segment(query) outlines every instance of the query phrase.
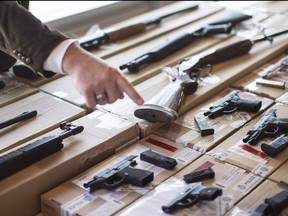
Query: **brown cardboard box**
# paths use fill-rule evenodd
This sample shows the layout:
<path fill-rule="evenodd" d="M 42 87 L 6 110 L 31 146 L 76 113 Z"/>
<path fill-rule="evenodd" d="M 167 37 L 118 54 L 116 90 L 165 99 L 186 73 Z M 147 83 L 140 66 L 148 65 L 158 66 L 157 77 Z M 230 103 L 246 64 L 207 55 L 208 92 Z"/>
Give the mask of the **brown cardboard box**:
<path fill-rule="evenodd" d="M 32 94 L 36 93 L 38 90 L 35 88 L 30 87 L 27 85 L 20 82 L 19 82 L 12 77 L 11 77 L 10 73 L 6 72 L 8 73 L 1 73 L 0 78 L 1 81 L 2 79 L 5 83 L 5 87 L 1 88 L 0 91 L 0 107 L 2 107 L 19 100 Z"/>
<path fill-rule="evenodd" d="M 271 61 L 267 63 L 256 69 L 236 82 L 231 84 L 232 87 L 236 88 L 255 93 L 256 94 L 265 96 L 274 99 L 274 100 L 280 97 L 284 94 L 286 93 L 287 84 L 284 83 L 287 82 L 288 78 L 287 74 L 284 69 L 281 73 L 276 73 L 277 70 L 281 68 L 281 62 L 283 62 L 283 60 L 288 58 L 287 51 L 287 49 L 284 53 L 278 56 Z M 272 87 L 264 85 L 259 84 L 259 79 L 261 83 L 261 80 L 276 82 L 275 81 L 279 83 L 279 87 Z M 275 76 L 270 77 L 272 78 L 267 79 L 261 78 L 269 71 L 274 71 Z M 280 101 L 284 102 L 285 100 L 278 99 L 279 103 Z M 275 66 L 280 66 L 278 67 Z"/>
<path fill-rule="evenodd" d="M 239 91 L 230 88 L 226 88 L 217 95 L 211 98 L 204 103 L 202 103 L 189 111 L 185 113 L 181 116 L 173 123 L 165 125 L 155 131 L 154 133 L 160 136 L 164 137 L 177 143 L 181 145 L 190 147 L 194 149 L 203 153 L 210 150 L 230 135 L 238 130 L 238 129 L 265 110 L 274 103 L 271 99 L 264 98 L 248 92 L 241 91 L 240 90 L 238 94 L 240 100 L 246 100 L 249 104 L 249 100 L 257 102 L 258 101 L 262 103 L 261 109 L 257 112 L 236 111 L 229 114 L 223 114 L 213 119 L 206 117 L 207 123 L 214 130 L 214 134 L 206 136 L 201 136 L 201 133 L 196 123 L 195 122 L 194 117 L 199 115 L 204 117 L 204 112 L 208 111 L 210 107 L 218 103 L 231 93 Z M 227 106 L 223 111 L 233 110 L 233 103 L 229 102 L 231 106 Z M 222 106 L 226 106 L 226 102 L 222 101 Z"/>
<path fill-rule="evenodd" d="M 69 137 L 63 141 L 64 147 L 59 151 L 13 174 L 0 181 L 0 203 L 1 215 L 26 216 L 35 215 L 41 211 L 40 206 L 40 195 L 48 191 L 71 178 L 110 156 L 118 149 L 136 142 L 139 138 L 139 130 L 137 125 L 126 120 L 120 119 L 108 113 L 104 113 L 99 111 L 94 112 L 71 122 L 75 125 L 83 126 L 84 130 L 82 133 Z M 62 132 L 59 128 L 46 134 L 31 141 L 31 143 L 45 136 L 58 135 Z M 26 143 L 20 146 L 28 145 Z"/>
<path fill-rule="evenodd" d="M 242 200 L 230 211 L 225 215 L 230 216 L 232 216 L 249 215 L 254 212 L 259 205 L 263 203 L 266 198 L 271 198 L 277 194 L 285 190 L 288 190 L 288 187 L 276 183 L 269 180 L 266 180 L 246 197 Z M 279 214 L 276 215 L 282 216 L 287 215 L 288 209 L 288 208 L 284 208 Z M 275 208 L 279 211 L 280 206 L 279 206 Z M 270 213 L 266 212 L 265 213 L 265 214 L 270 215 Z"/>
<path fill-rule="evenodd" d="M 1 108 L 0 110 L 1 122 L 3 122 L 15 117 L 23 113 L 24 112 L 36 110 L 37 114 L 36 116 L 4 128 L 0 130 L 1 142 L 0 153 L 28 141 L 49 131 L 58 127 L 61 122 L 66 121 L 70 121 L 85 115 L 85 110 L 70 104 L 62 100 L 42 92 L 37 93 L 32 95 L 8 105 Z"/>
<path fill-rule="evenodd" d="M 158 215 L 162 215 L 164 214 L 161 208 L 164 205 L 166 205 L 175 198 L 184 194 L 180 194 L 186 186 L 191 186 L 192 183 L 188 184 L 183 181 L 183 176 L 197 170 L 202 170 L 206 168 L 211 167 L 215 174 L 215 177 L 207 178 L 195 183 L 197 184 L 201 184 L 205 187 L 216 187 L 222 189 L 222 196 L 217 197 L 214 201 L 203 201 L 190 207 L 186 208 L 180 208 L 179 211 L 172 212 L 173 215 L 223 215 L 236 203 L 263 181 L 264 179 L 251 173 L 247 173 L 245 170 L 227 163 L 220 163 L 216 161 L 210 156 L 204 155 L 162 183 L 154 189 L 127 207 L 120 211 L 117 215 Z M 198 197 L 189 197 L 194 201 Z M 189 203 L 189 200 L 181 200 L 185 203 Z"/>
<path fill-rule="evenodd" d="M 268 177 L 269 179 L 278 183 L 286 185 L 288 188 L 288 172 L 287 174 L 288 166 L 288 161 L 286 161 L 283 165 L 278 168 L 275 172 Z"/>
<path fill-rule="evenodd" d="M 188 148 L 184 148 L 168 140 L 152 135 L 135 143 L 130 147 L 118 152 L 115 156 L 111 157 L 81 174 L 42 195 L 42 216 L 71 215 L 110 215 L 115 213 L 146 193 L 166 179 L 193 161 L 200 157 L 200 153 Z M 133 159 L 136 160 L 137 164 L 134 168 L 152 171 L 154 174 L 154 180 L 145 187 L 138 187 L 128 184 L 122 186 L 110 191 L 106 189 L 102 189 L 91 192 L 83 187 L 83 184 L 93 179 L 93 176 L 99 174 L 107 169 L 111 169 L 117 164 L 125 158 L 132 155 L 139 156 Z M 144 161 L 140 160 L 140 153 L 150 149 L 164 155 L 175 159 L 178 163 L 174 169 L 168 170 L 162 168 Z"/>
<path fill-rule="evenodd" d="M 52 95 L 56 97 L 58 97 L 79 107 L 86 109 L 87 111 L 91 111 L 91 109 L 86 106 L 85 102 L 85 98 L 77 91 L 73 85 L 69 76 L 65 76 L 61 78 L 45 84 L 40 86 L 39 87 L 40 90 Z"/>
<path fill-rule="evenodd" d="M 277 137 L 269 137 L 261 139 L 254 146 L 244 143 L 242 139 L 246 136 L 248 131 L 254 127 L 258 122 L 268 111 L 272 109 L 276 109 L 276 115 L 278 119 L 287 118 L 287 106 L 280 104 L 275 104 L 259 116 L 248 123 L 242 128 L 213 149 L 207 153 L 218 159 L 235 165 L 245 169 L 261 176 L 266 177 L 272 173 L 280 167 L 287 159 L 288 155 L 288 151 L 286 150 L 275 157 L 270 157 L 265 154 L 261 149 L 262 142 L 268 144 Z M 264 130 L 267 131 L 267 129 Z"/>
<path fill-rule="evenodd" d="M 191 2 L 188 1 L 184 2 L 179 1 L 151 11 L 132 18 L 128 20 L 120 22 L 110 26 L 104 28 L 103 31 L 106 32 L 114 31 L 115 29 L 137 23 L 141 23 L 153 20 L 159 17 L 175 11 L 190 7 L 190 6 L 198 4 L 198 9 L 189 12 L 183 13 L 163 19 L 160 24 L 154 27 L 146 28 L 145 31 L 140 33 L 136 35 L 133 35 L 128 38 L 124 39 L 102 46 L 98 49 L 91 50 L 92 53 L 100 57 L 105 58 L 109 57 L 116 54 L 123 52 L 123 51 L 141 44 L 160 36 L 180 28 L 218 12 L 224 9 L 224 7 L 215 5 L 208 2 L 195 1 Z"/>
<path fill-rule="evenodd" d="M 284 13 L 288 11 L 288 6 L 286 2 L 284 1 L 257 1 L 259 2 L 255 2 L 243 8 L 246 9 L 251 10 L 257 12 L 259 11 L 264 12 L 270 14 L 277 14 Z"/>

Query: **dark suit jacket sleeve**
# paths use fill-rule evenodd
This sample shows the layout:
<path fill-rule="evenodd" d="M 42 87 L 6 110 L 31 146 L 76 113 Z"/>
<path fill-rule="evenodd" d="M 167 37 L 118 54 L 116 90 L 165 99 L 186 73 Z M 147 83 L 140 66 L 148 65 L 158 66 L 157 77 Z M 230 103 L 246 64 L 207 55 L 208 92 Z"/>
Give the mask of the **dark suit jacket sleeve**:
<path fill-rule="evenodd" d="M 20 60 L 31 67 L 35 72 L 45 77 L 49 77 L 54 75 L 54 73 L 47 71 L 43 70 L 43 65 L 45 61 L 54 48 L 58 45 L 64 40 L 68 38 L 68 37 L 55 30 L 51 29 L 46 25 L 44 24 L 31 13 L 21 6 L 15 1 L 0 1 L 0 49 L 11 56 Z"/>

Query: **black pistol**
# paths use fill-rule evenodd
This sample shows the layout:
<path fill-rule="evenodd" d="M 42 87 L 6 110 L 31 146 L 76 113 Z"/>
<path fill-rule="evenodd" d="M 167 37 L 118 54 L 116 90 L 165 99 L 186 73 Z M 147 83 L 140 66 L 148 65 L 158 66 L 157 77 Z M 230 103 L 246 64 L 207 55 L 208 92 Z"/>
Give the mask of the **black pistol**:
<path fill-rule="evenodd" d="M 124 184 L 131 184 L 135 186 L 142 187 L 146 186 L 149 183 L 154 180 L 154 173 L 146 170 L 133 168 L 138 163 L 133 159 L 137 157 L 136 155 L 131 155 L 122 160 L 118 163 L 110 168 L 105 169 L 104 171 L 94 176 L 93 175 L 93 180 L 83 184 L 84 187 L 89 189 L 90 192 L 100 189 L 104 188 L 105 189 L 112 190 Z"/>
<path fill-rule="evenodd" d="M 251 145 L 255 145 L 262 139 L 268 137 L 275 137 L 279 135 L 279 134 L 288 133 L 288 118 L 277 118 L 276 113 L 277 109 L 269 109 L 265 114 L 247 133 L 245 137 L 243 138 L 243 142 Z"/>
<path fill-rule="evenodd" d="M 206 116 L 210 118 L 210 119 L 214 119 L 224 114 L 231 114 L 237 111 L 244 111 L 251 112 L 255 113 L 259 111 L 262 105 L 262 102 L 257 100 L 248 100 L 242 99 L 238 96 L 239 92 L 240 91 L 234 90 L 231 92 L 226 96 L 224 98 L 220 99 L 213 104 L 213 106 L 210 106 L 208 111 L 204 112 L 204 116 Z"/>
<path fill-rule="evenodd" d="M 197 183 L 192 183 L 187 185 L 186 189 L 182 192 L 180 193 L 174 198 L 166 204 L 162 206 L 162 210 L 166 213 L 170 213 L 173 212 L 178 209 L 190 207 L 202 201 L 212 201 L 217 197 L 222 195 L 222 190 L 221 188 L 213 187 L 204 187 L 201 182 L 195 182 Z"/>

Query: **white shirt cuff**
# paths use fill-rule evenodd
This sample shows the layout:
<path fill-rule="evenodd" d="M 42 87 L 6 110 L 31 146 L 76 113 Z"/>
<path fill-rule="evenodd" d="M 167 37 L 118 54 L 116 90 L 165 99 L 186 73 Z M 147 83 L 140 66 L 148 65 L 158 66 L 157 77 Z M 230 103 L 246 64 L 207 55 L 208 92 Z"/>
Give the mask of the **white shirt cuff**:
<path fill-rule="evenodd" d="M 57 73 L 65 74 L 65 73 L 62 68 L 62 61 L 65 54 L 69 46 L 73 43 L 79 43 L 77 39 L 67 39 L 60 43 L 50 54 L 44 63 L 43 68 L 45 69 L 43 70 L 51 71 Z"/>

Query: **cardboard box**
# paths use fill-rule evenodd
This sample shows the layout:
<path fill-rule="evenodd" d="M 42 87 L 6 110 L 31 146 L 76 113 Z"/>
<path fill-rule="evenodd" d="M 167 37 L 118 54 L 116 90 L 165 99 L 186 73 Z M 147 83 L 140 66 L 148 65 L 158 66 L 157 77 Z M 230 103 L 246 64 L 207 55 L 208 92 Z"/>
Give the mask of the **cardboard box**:
<path fill-rule="evenodd" d="M 281 192 L 285 190 L 288 190 L 288 187 L 283 186 L 269 180 L 266 180 L 246 197 L 242 200 L 227 214 L 225 215 L 230 216 L 232 216 L 249 215 L 255 211 L 257 207 L 263 203 L 266 198 L 270 198 Z M 276 214 L 282 216 L 287 215 L 288 209 L 288 208 L 286 208 L 282 210 L 280 214 Z M 280 207 L 279 205 L 278 208 Z M 269 215 L 271 214 L 266 214 Z"/>
<path fill-rule="evenodd" d="M 4 152 L 8 150 L 32 139 L 54 129 L 58 127 L 61 122 L 66 121 L 71 121 L 85 115 L 85 110 L 68 103 L 62 100 L 42 92 L 37 93 L 32 95 L 5 106 L 0 109 L 1 121 L 2 122 L 9 120 L 25 112 L 36 110 L 37 114 L 36 116 L 1 129 L 1 142 L 0 153 Z"/>
<path fill-rule="evenodd" d="M 157 185 L 177 172 L 190 163 L 198 158 L 201 154 L 189 148 L 184 148 L 168 140 L 152 135 L 135 143 L 130 147 L 118 152 L 115 156 L 111 157 L 81 174 L 64 183 L 42 195 L 41 199 L 42 203 L 42 216 L 71 215 L 109 215 L 113 214 L 148 192 Z M 148 170 L 154 173 L 154 180 L 144 187 L 137 187 L 130 184 L 126 184 L 111 190 L 101 189 L 91 192 L 82 185 L 93 179 L 93 176 L 98 175 L 107 169 L 113 169 L 113 167 L 125 158 L 133 155 L 137 157 L 133 159 L 138 163 L 134 168 Z M 178 163 L 174 169 L 170 170 L 165 169 L 141 160 L 139 154 L 149 149 L 166 156 L 176 159 L 177 163 Z"/>
<path fill-rule="evenodd" d="M 181 116 L 173 123 L 164 125 L 153 133 L 166 138 L 186 147 L 187 146 L 203 153 L 210 150 L 230 135 L 238 130 L 238 129 L 265 110 L 275 102 L 270 99 L 264 98 L 248 92 L 240 91 L 230 88 L 226 88 L 217 95 L 209 99 L 204 103 L 202 103 Z M 261 109 L 257 112 L 237 111 L 227 114 L 222 113 L 223 114 L 213 119 L 204 116 L 204 113 L 210 110 L 209 108 L 216 104 L 220 103 L 220 100 L 224 100 L 229 94 L 234 92 L 239 94 L 237 94 L 240 100 L 246 100 L 247 104 L 256 101 L 261 102 Z M 193 117 L 200 116 L 204 117 L 207 124 L 214 130 L 214 134 L 205 136 L 202 136 L 198 126 Z M 232 103 L 227 101 L 232 106 L 228 106 L 222 110 L 225 112 L 234 108 L 233 101 Z M 222 101 L 222 106 L 226 107 L 226 102 Z M 221 106 L 219 110 L 221 114 L 221 110 Z"/>
<path fill-rule="evenodd" d="M 282 152 L 274 158 L 267 155 L 262 151 L 261 146 L 264 142 L 268 144 L 273 141 L 277 137 L 265 137 L 259 140 L 255 145 L 251 145 L 247 143 L 244 143 L 243 138 L 245 138 L 249 130 L 252 129 L 267 112 L 272 109 L 276 109 L 276 116 L 280 119 L 287 118 L 287 106 L 280 104 L 275 104 L 259 116 L 248 123 L 246 125 L 224 141 L 209 152 L 208 154 L 218 159 L 235 165 L 259 175 L 264 177 L 268 176 L 275 171 L 287 160 L 288 154 L 287 150 Z M 282 134 L 280 132 L 279 136 Z M 263 130 L 267 131 L 266 129 Z"/>
<path fill-rule="evenodd" d="M 1 81 L 2 79 L 5 83 L 5 87 L 1 88 L 0 91 L 0 107 L 2 107 L 26 97 L 35 93 L 38 92 L 38 89 L 30 87 L 27 85 L 20 82 L 19 82 L 12 77 L 11 76 L 9 72 L 4 72 L 6 73 L 1 73 L 0 78 Z"/>
<path fill-rule="evenodd" d="M 110 114 L 97 111 L 71 122 L 75 125 L 83 126 L 85 130 L 81 133 L 63 140 L 64 148 L 45 158 L 11 175 L 0 181 L 0 204 L 1 214 L 5 215 L 22 216 L 26 216 L 35 215 L 41 211 L 41 204 L 40 195 L 84 171 L 110 156 L 114 154 L 118 149 L 136 142 L 139 138 L 139 130 L 137 125 L 122 119 L 118 119 Z M 58 128 L 31 141 L 33 142 L 45 136 L 55 135 L 59 135 L 62 131 Z M 31 142 L 19 146 L 18 148 L 25 145 Z"/>
<path fill-rule="evenodd" d="M 183 176 L 197 170 L 202 170 L 206 168 L 211 167 L 215 174 L 214 179 L 213 177 L 197 181 L 204 187 L 214 187 L 222 189 L 222 196 L 218 196 L 214 201 L 204 201 L 187 208 L 181 208 L 177 211 L 172 212 L 173 215 L 223 215 L 236 203 L 263 181 L 264 179 L 251 173 L 247 173 L 245 170 L 227 163 L 220 163 L 216 161 L 210 156 L 204 155 L 186 167 L 145 195 L 122 210 L 117 215 L 159 215 L 163 215 L 162 206 L 167 204 L 182 193 L 187 185 L 188 188 L 191 184 L 184 183 Z M 183 200 L 183 203 L 188 203 L 188 200 Z M 191 200 L 197 197 L 190 196 Z"/>
<path fill-rule="evenodd" d="M 75 88 L 69 76 L 65 76 L 63 77 L 58 79 L 40 86 L 39 87 L 40 90 L 46 93 L 62 99 L 86 110 L 91 113 L 91 108 L 88 108 L 85 103 L 85 99 Z"/>
<path fill-rule="evenodd" d="M 282 72 L 276 73 L 281 67 L 281 63 L 284 59 L 288 59 L 287 50 L 285 52 L 273 59 L 273 60 L 263 64 L 262 66 L 256 69 L 236 82 L 231 84 L 232 87 L 236 88 L 255 93 L 256 94 L 265 96 L 273 99 L 274 100 L 280 97 L 286 93 L 287 83 L 288 78 L 287 74 L 284 69 Z M 278 87 L 268 86 L 264 84 L 268 82 L 275 83 L 275 81 L 279 83 Z M 268 73 L 275 74 L 275 75 L 268 79 L 262 78 Z M 279 103 L 280 101 L 284 102 L 286 100 L 278 99 Z M 264 85 L 260 84 L 263 79 Z"/>
<path fill-rule="evenodd" d="M 288 161 L 286 161 L 283 165 L 278 168 L 274 173 L 267 177 L 271 180 L 276 182 L 287 186 L 288 188 L 288 176 L 287 172 L 288 166 Z"/>
<path fill-rule="evenodd" d="M 246 9 L 251 10 L 257 12 L 259 11 L 264 12 L 270 14 L 277 14 L 284 13 L 288 11 L 288 7 L 285 1 L 258 1 L 260 2 L 255 2 L 243 8 Z"/>

